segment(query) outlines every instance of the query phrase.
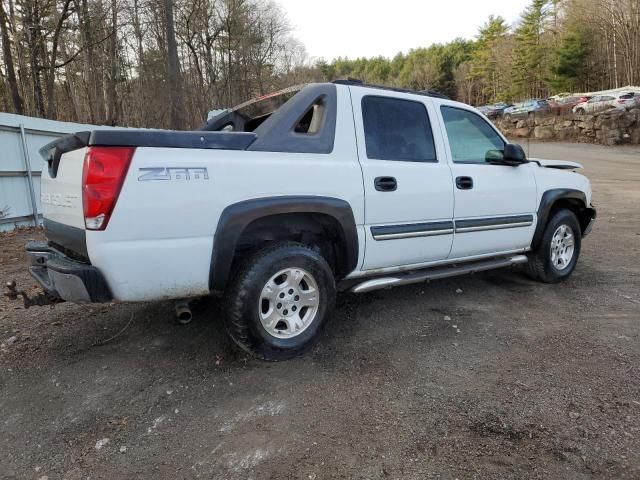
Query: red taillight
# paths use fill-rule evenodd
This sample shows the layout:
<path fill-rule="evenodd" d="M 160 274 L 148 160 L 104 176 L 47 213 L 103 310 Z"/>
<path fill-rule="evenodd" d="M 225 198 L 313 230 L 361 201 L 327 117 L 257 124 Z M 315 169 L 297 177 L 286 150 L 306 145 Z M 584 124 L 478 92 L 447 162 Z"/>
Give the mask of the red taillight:
<path fill-rule="evenodd" d="M 83 202 L 85 225 L 88 230 L 104 230 L 107 226 L 110 217 L 118 197 L 132 157 L 135 147 L 89 147 L 84 160 L 82 189 L 83 193 Z"/>

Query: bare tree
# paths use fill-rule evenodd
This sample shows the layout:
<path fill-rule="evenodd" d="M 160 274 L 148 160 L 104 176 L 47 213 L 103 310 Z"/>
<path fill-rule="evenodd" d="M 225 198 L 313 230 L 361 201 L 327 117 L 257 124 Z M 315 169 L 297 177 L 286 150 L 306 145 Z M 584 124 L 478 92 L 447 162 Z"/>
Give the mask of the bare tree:
<path fill-rule="evenodd" d="M 3 56 L 5 64 L 6 75 L 13 104 L 16 113 L 22 114 L 24 111 L 23 101 L 18 86 L 13 59 L 12 45 L 9 32 L 9 28 L 7 16 L 4 7 L 4 2 L 0 1 L 0 30 L 2 42 Z"/>
<path fill-rule="evenodd" d="M 167 68 L 168 90 L 170 109 L 170 127 L 173 129 L 179 129 L 184 128 L 183 117 L 183 109 L 184 103 L 183 99 L 180 75 L 180 68 L 178 56 L 172 0 L 163 0 L 164 6 L 164 23 L 166 35 L 167 55 Z"/>
<path fill-rule="evenodd" d="M 118 38 L 117 34 L 118 30 L 118 9 L 117 0 L 111 0 L 111 34 L 108 41 L 108 53 L 109 61 L 106 92 L 106 123 L 110 125 L 116 125 L 118 122 L 118 101 L 116 87 L 118 79 Z"/>

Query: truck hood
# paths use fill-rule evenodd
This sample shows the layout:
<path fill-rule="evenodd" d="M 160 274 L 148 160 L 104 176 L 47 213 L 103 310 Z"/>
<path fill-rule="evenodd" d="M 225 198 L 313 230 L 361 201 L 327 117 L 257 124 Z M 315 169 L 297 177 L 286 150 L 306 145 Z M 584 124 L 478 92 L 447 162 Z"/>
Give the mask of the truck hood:
<path fill-rule="evenodd" d="M 561 160 L 550 160 L 542 159 L 532 158 L 528 160 L 533 162 L 537 162 L 541 167 L 552 168 L 564 170 L 571 170 L 580 169 L 584 168 L 582 164 L 576 162 Z"/>

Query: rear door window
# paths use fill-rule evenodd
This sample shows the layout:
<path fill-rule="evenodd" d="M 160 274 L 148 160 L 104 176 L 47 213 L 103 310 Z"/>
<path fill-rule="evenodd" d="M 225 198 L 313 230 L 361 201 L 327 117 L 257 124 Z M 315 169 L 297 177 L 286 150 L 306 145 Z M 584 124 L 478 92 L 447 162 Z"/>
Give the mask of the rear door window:
<path fill-rule="evenodd" d="M 362 113 L 366 150 L 368 159 L 420 162 L 437 162 L 432 129 L 425 105 L 420 102 L 389 97 L 371 96 L 365 96 L 362 100 Z"/>

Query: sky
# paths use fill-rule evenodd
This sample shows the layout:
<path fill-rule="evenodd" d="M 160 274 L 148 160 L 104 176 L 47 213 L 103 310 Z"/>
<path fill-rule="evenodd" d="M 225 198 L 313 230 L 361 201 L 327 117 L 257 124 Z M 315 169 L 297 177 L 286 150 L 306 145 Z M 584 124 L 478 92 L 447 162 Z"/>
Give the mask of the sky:
<path fill-rule="evenodd" d="M 491 14 L 501 15 L 511 26 L 531 0 L 367 0 L 277 0 L 284 11 L 293 29 L 293 35 L 304 44 L 310 57 L 323 58 L 328 61 L 340 56 L 350 58 L 379 56 L 392 57 L 399 52 L 406 52 L 412 48 L 426 47 L 434 43 L 443 43 L 459 37 L 470 39 L 476 35 L 479 28 Z"/>

